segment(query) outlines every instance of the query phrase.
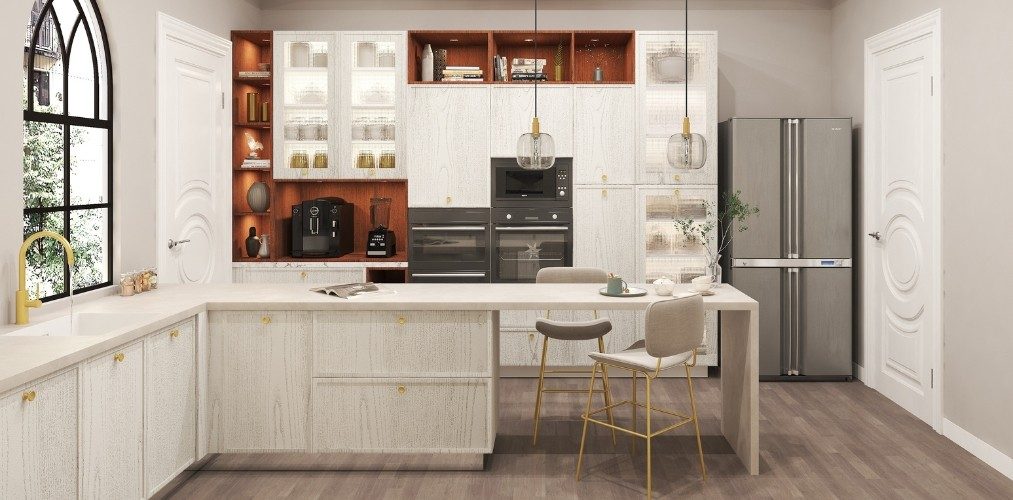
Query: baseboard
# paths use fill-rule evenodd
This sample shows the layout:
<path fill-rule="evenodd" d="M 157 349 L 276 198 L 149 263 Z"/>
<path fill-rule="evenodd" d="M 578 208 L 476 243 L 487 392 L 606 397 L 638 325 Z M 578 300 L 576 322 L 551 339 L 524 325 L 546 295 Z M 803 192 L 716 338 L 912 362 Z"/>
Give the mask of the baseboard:
<path fill-rule="evenodd" d="M 864 373 L 864 368 L 862 365 L 853 362 L 853 378 L 865 382 Z"/>
<path fill-rule="evenodd" d="M 943 419 L 942 431 L 943 435 L 1007 477 L 1013 480 L 1013 458 L 1005 454 L 947 419 Z"/>

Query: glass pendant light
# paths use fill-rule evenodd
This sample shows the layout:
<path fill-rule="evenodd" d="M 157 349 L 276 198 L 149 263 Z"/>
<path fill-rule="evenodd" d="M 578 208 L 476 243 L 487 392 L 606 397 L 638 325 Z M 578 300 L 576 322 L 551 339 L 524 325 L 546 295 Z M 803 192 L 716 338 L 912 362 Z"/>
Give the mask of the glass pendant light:
<path fill-rule="evenodd" d="M 538 28 L 537 19 L 538 11 L 537 0 L 534 0 L 534 23 L 535 33 L 533 38 L 535 49 L 535 67 L 536 73 L 534 83 L 534 116 L 532 122 L 531 132 L 524 134 L 518 139 L 517 148 L 517 163 L 523 170 L 545 170 L 551 168 L 555 161 L 555 148 L 554 141 L 551 135 L 540 131 L 538 116 L 538 75 L 539 71 L 538 64 Z M 540 69 L 544 71 L 544 67 Z"/>
<path fill-rule="evenodd" d="M 685 48 L 685 95 L 685 111 L 681 133 L 673 134 L 668 140 L 667 155 L 669 165 L 677 169 L 693 170 L 702 168 L 706 164 L 707 156 L 707 141 L 701 134 L 692 133 L 688 111 L 689 58 L 688 29 L 688 0 L 685 0 L 685 30 L 684 34 Z"/>

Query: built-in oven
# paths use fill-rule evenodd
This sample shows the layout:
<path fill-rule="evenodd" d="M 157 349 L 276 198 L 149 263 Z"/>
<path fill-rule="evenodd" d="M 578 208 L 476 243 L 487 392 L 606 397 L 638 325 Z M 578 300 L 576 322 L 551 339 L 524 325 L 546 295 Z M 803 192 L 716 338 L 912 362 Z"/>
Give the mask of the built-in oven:
<path fill-rule="evenodd" d="M 557 158 L 552 168 L 544 170 L 526 170 L 519 167 L 515 158 L 492 158 L 491 189 L 491 199 L 492 207 L 519 207 L 524 208 L 547 207 L 572 207 L 572 158 Z"/>
<path fill-rule="evenodd" d="M 572 208 L 566 208 L 501 208 L 493 209 L 492 222 L 493 234 L 492 281 L 503 283 L 532 283 L 540 269 L 550 267 L 572 267 Z"/>
<path fill-rule="evenodd" d="M 462 208 L 434 209 L 414 208 L 409 210 L 409 281 L 419 283 L 489 283 L 491 278 L 490 267 L 491 250 L 490 209 Z"/>

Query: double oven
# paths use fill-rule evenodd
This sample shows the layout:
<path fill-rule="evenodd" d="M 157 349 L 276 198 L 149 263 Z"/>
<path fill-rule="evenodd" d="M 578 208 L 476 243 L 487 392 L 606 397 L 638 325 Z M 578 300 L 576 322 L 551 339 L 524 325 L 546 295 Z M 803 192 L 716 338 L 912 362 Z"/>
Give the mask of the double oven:
<path fill-rule="evenodd" d="M 522 170 L 513 158 L 492 158 L 491 208 L 414 208 L 409 210 L 409 277 L 411 282 L 426 283 L 533 283 L 539 270 L 546 267 L 572 267 L 572 215 L 571 186 L 572 158 L 558 158 L 552 168 L 538 171 Z"/>

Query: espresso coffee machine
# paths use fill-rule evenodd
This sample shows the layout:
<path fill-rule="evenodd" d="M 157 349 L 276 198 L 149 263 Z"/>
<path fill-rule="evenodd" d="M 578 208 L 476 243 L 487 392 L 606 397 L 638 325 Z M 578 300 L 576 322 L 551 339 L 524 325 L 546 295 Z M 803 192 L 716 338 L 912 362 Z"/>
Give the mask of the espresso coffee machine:
<path fill-rule="evenodd" d="M 354 226 L 354 206 L 340 198 L 322 198 L 306 201 L 292 206 L 292 257 L 338 257 L 353 252 Z"/>
<path fill-rule="evenodd" d="M 367 257 L 393 257 L 396 253 L 396 246 L 395 235 L 389 228 L 389 219 L 391 204 L 391 198 L 372 198 L 370 202 L 370 215 L 372 228 L 368 235 L 367 246 Z"/>

